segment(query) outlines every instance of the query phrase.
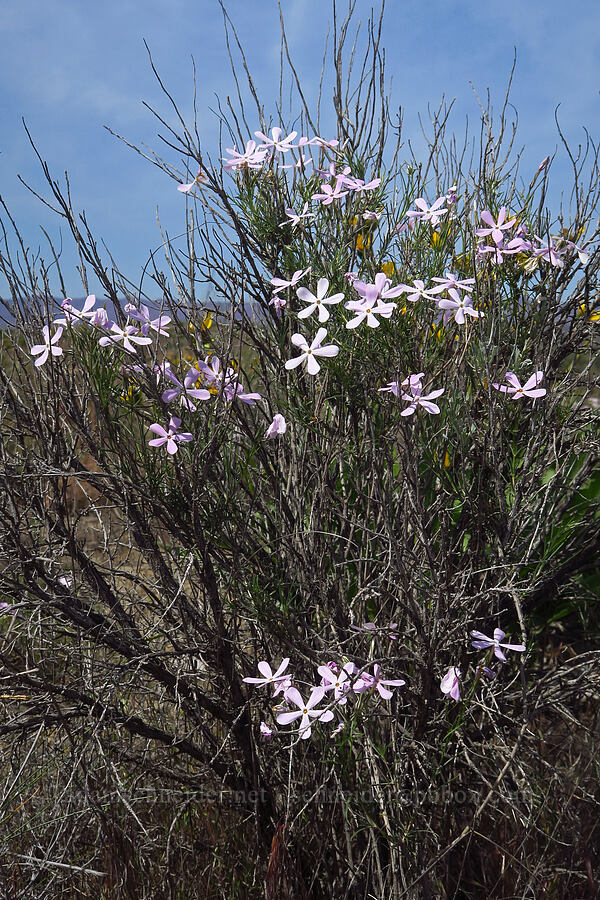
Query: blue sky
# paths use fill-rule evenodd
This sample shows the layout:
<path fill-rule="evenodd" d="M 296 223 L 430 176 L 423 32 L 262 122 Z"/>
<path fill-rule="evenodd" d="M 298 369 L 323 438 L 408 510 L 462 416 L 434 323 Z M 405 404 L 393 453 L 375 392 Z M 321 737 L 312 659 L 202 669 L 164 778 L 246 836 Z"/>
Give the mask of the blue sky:
<path fill-rule="evenodd" d="M 95 234 L 106 242 L 123 271 L 136 281 L 149 253 L 161 243 L 155 217 L 157 206 L 164 226 L 173 234 L 182 229 L 185 201 L 171 180 L 125 147 L 102 127 L 108 125 L 138 145 L 145 143 L 158 149 L 158 125 L 141 101 L 172 117 L 150 69 L 143 39 L 149 44 L 158 70 L 183 111 L 191 119 L 193 88 L 191 56 L 196 60 L 199 120 L 204 151 L 218 156 L 218 127 L 213 113 L 216 94 L 223 100 L 235 90 L 225 50 L 223 22 L 218 0 L 13 0 L 5 0 L 0 9 L 0 191 L 30 246 L 45 249 L 41 225 L 59 242 L 61 225 L 17 180 L 17 172 L 34 187 L 43 190 L 43 180 L 20 119 L 24 117 L 41 153 L 56 178 L 69 170 L 74 208 L 85 211 Z M 584 140 L 584 124 L 594 138 L 600 139 L 600 4 L 595 0 L 507 0 L 495 3 L 455 0 L 388 0 L 385 21 L 386 69 L 392 84 L 392 106 L 403 108 L 404 138 L 419 142 L 418 113 L 426 114 L 427 103 L 437 106 L 442 95 L 457 100 L 451 125 L 462 134 L 467 116 L 476 131 L 480 112 L 472 84 L 482 98 L 489 86 L 495 108 L 500 108 L 516 47 L 517 65 L 511 98 L 519 114 L 518 147 L 524 146 L 523 171 L 533 170 L 559 143 L 553 114 L 558 103 L 561 127 L 572 146 Z M 280 32 L 276 0 L 229 0 L 227 7 L 239 33 L 266 112 L 274 108 L 279 76 Z M 282 0 L 291 50 L 308 96 L 315 96 L 331 8 L 329 0 Z M 72 296 L 82 294 L 66 229 L 62 225 L 64 273 Z M 569 172 L 564 151 L 560 149 L 553 173 L 555 203 Z M 372 2 L 357 0 L 357 18 L 366 21 Z"/>

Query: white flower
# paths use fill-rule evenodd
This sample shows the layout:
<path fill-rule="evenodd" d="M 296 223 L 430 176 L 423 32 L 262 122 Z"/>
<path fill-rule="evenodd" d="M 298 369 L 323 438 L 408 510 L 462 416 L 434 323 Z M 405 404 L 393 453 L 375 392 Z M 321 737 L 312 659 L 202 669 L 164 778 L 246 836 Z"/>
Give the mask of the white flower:
<path fill-rule="evenodd" d="M 339 352 L 339 347 L 333 344 L 321 345 L 327 334 L 326 328 L 320 328 L 310 346 L 302 334 L 297 333 L 293 335 L 291 339 L 293 344 L 301 350 L 301 354 L 285 363 L 285 368 L 290 370 L 295 368 L 306 360 L 308 373 L 315 376 L 320 370 L 320 365 L 316 358 L 317 356 L 328 357 L 335 357 Z"/>
<path fill-rule="evenodd" d="M 309 317 L 317 308 L 319 321 L 321 323 L 328 321 L 330 314 L 324 305 L 331 305 L 339 303 L 344 297 L 344 293 L 337 293 L 329 297 L 326 296 L 329 286 L 329 281 L 325 278 L 320 278 L 317 284 L 317 292 L 316 296 L 305 287 L 298 288 L 296 292 L 299 299 L 309 305 L 298 313 L 298 318 L 302 319 Z"/>

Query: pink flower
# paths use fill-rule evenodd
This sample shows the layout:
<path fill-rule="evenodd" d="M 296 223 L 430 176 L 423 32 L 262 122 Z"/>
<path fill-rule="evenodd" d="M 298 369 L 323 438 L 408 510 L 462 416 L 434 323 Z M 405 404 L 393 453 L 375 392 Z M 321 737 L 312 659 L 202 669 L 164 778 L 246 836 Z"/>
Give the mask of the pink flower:
<path fill-rule="evenodd" d="M 294 334 L 291 339 L 292 343 L 301 350 L 301 354 L 285 363 L 285 369 L 290 370 L 295 368 L 306 360 L 307 364 L 307 370 L 310 375 L 316 375 L 320 370 L 320 365 L 317 360 L 316 356 L 329 357 L 335 357 L 339 352 L 339 347 L 333 344 L 321 345 L 327 334 L 327 330 L 320 327 L 310 346 L 303 335 L 299 333 Z"/>
<path fill-rule="evenodd" d="M 409 390 L 414 394 L 414 390 L 420 388 L 424 373 L 410 374 L 408 377 L 401 382 L 395 381 L 389 383 L 384 387 L 378 389 L 379 392 L 390 392 L 394 394 L 394 396 L 398 397 L 401 389 Z"/>
<path fill-rule="evenodd" d="M 342 191 L 342 176 L 337 176 L 335 187 L 333 187 L 325 182 L 321 186 L 321 193 L 316 193 L 312 195 L 312 199 L 317 200 L 321 200 L 323 205 L 329 205 L 335 200 L 340 199 L 347 195 L 349 191 Z"/>
<path fill-rule="evenodd" d="M 78 310 L 72 305 L 71 298 L 67 298 L 60 304 L 65 316 L 55 319 L 53 324 L 66 326 L 68 324 L 76 323 L 84 319 L 91 319 L 94 315 L 93 309 L 96 303 L 96 299 L 95 295 L 89 295 L 86 299 L 82 309 Z"/>
<path fill-rule="evenodd" d="M 373 328 L 378 327 L 380 324 L 376 316 L 382 316 L 385 318 L 390 318 L 397 304 L 393 303 L 384 303 L 378 300 L 372 302 L 366 298 L 361 300 L 351 301 L 345 304 L 346 308 L 355 313 L 355 317 L 346 323 L 346 329 L 353 329 L 357 327 L 366 319 L 367 326 Z"/>
<path fill-rule="evenodd" d="M 441 685 L 440 685 L 442 693 L 450 696 L 456 701 L 460 701 L 460 680 L 462 676 L 461 670 L 456 667 L 451 667 L 441 680 Z"/>
<path fill-rule="evenodd" d="M 271 131 L 272 137 L 268 137 L 263 133 L 259 131 L 255 131 L 255 136 L 261 139 L 262 143 L 257 150 L 270 150 L 285 153 L 294 147 L 292 142 L 297 135 L 297 131 L 292 132 L 284 138 L 282 138 L 282 129 L 279 127 L 273 127 Z"/>
<path fill-rule="evenodd" d="M 321 675 L 322 681 L 322 685 L 325 691 L 334 690 L 334 699 L 343 705 L 348 701 L 346 695 L 351 686 L 349 677 L 355 674 L 356 670 L 355 664 L 351 662 L 346 662 L 340 671 L 333 671 L 330 665 L 324 666 L 319 666 L 317 671 Z"/>
<path fill-rule="evenodd" d="M 57 357 L 63 354 L 63 348 L 55 346 L 57 341 L 61 338 L 63 331 L 63 327 L 58 327 L 54 335 L 50 338 L 49 326 L 45 325 L 42 330 L 44 337 L 44 343 L 39 345 L 34 345 L 30 351 L 31 355 L 38 356 L 34 364 L 38 367 L 43 365 L 47 360 L 49 355 Z"/>
<path fill-rule="evenodd" d="M 287 424 L 283 415 L 279 414 L 275 414 L 274 418 L 265 435 L 266 438 L 273 439 L 279 435 L 284 434 L 287 429 Z"/>
<path fill-rule="evenodd" d="M 392 288 L 390 279 L 382 272 L 375 274 L 374 283 L 366 283 L 361 280 L 355 279 L 352 285 L 354 289 L 360 295 L 363 300 L 373 303 L 378 300 L 386 300 L 396 298 L 403 293 L 404 285 L 399 285 Z"/>
<path fill-rule="evenodd" d="M 410 402 L 410 405 L 401 412 L 401 416 L 409 416 L 413 414 L 419 406 L 426 410 L 429 414 L 439 414 L 440 410 L 439 406 L 431 401 L 442 395 L 446 389 L 437 389 L 426 395 L 422 395 L 422 387 L 421 383 L 409 382 L 410 388 L 410 393 L 403 393 L 402 400 Z M 409 376 L 410 379 L 415 376 Z"/>
<path fill-rule="evenodd" d="M 306 270 L 296 270 L 293 274 L 290 280 L 287 280 L 276 277 L 272 279 L 270 283 L 273 285 L 273 293 L 276 294 L 289 288 L 293 288 L 301 279 L 305 275 L 311 270 L 309 266 Z"/>
<path fill-rule="evenodd" d="M 138 334 L 138 329 L 130 325 L 123 328 L 114 323 L 111 328 L 111 334 L 99 339 L 99 345 L 103 346 L 107 346 L 121 341 L 125 350 L 132 353 L 136 352 L 135 348 L 132 344 L 145 345 L 152 344 L 152 338 Z"/>
<path fill-rule="evenodd" d="M 240 153 L 234 148 L 228 148 L 225 152 L 229 154 L 231 158 L 226 160 L 223 158 L 225 171 L 231 172 L 236 169 L 243 169 L 245 168 L 258 169 L 262 168 L 263 163 L 267 155 L 267 150 L 258 148 L 254 139 L 247 142 L 244 154 Z"/>
<path fill-rule="evenodd" d="M 298 313 L 298 319 L 303 319 L 309 316 L 316 310 L 318 310 L 318 317 L 320 324 L 329 320 L 330 314 L 325 305 L 333 305 L 339 303 L 344 297 L 344 293 L 337 293 L 328 297 L 326 296 L 329 286 L 329 282 L 327 278 L 319 278 L 317 285 L 317 293 L 315 295 L 306 288 L 302 287 L 298 288 L 296 292 L 298 299 L 309 305 Z"/>
<path fill-rule="evenodd" d="M 287 225 L 291 225 L 292 227 L 296 227 L 300 224 L 302 219 L 306 219 L 314 217 L 315 213 L 308 212 L 308 201 L 306 201 L 303 207 L 302 213 L 297 214 L 292 208 L 286 208 L 285 212 L 288 218 L 281 223 L 280 222 L 280 227 Z"/>
<path fill-rule="evenodd" d="M 414 202 L 419 210 L 409 210 L 406 214 L 410 221 L 418 219 L 424 222 L 430 221 L 432 226 L 436 226 L 444 214 L 448 212 L 448 208 L 441 208 L 443 203 L 447 200 L 445 195 L 438 198 L 430 208 L 423 198 L 417 198 Z"/>
<path fill-rule="evenodd" d="M 296 688 L 291 687 L 286 693 L 286 700 L 298 707 L 297 711 L 284 712 L 277 716 L 277 723 L 286 725 L 300 718 L 299 735 L 301 739 L 308 739 L 311 734 L 311 719 L 315 718 L 320 721 L 327 722 L 332 720 L 334 716 L 332 711 L 314 708 L 323 700 L 325 692 L 323 688 L 317 688 L 313 689 L 309 700 L 305 702 Z"/>
<path fill-rule="evenodd" d="M 383 699 L 390 699 L 393 693 L 386 686 L 403 686 L 406 682 L 403 680 L 384 680 L 382 677 L 383 674 L 381 668 L 378 664 L 374 664 L 373 671 L 373 676 L 369 673 L 364 672 L 353 686 L 354 693 L 361 694 L 367 691 L 377 691 Z"/>
<path fill-rule="evenodd" d="M 494 631 L 494 637 L 490 638 L 484 634 L 475 630 L 471 631 L 471 636 L 477 639 L 472 642 L 472 646 L 478 649 L 486 649 L 493 646 L 495 656 L 502 661 L 506 661 L 506 657 L 500 648 L 503 648 L 520 652 L 524 652 L 526 649 L 525 645 L 517 645 L 501 642 L 506 635 L 501 629 L 497 628 Z"/>
<path fill-rule="evenodd" d="M 156 423 L 150 425 L 150 431 L 158 435 L 158 437 L 149 441 L 149 446 L 155 447 L 159 447 L 166 444 L 167 453 L 174 455 L 178 449 L 178 443 L 183 442 L 188 442 L 193 440 L 193 434 L 180 432 L 178 430 L 181 424 L 181 420 L 176 417 L 171 417 L 168 431 L 163 428 L 160 424 Z"/>
<path fill-rule="evenodd" d="M 541 258 L 549 262 L 552 266 L 561 268 L 564 266 L 564 262 L 557 249 L 554 244 L 553 239 L 545 243 L 541 242 L 539 247 L 535 248 L 533 251 L 533 258 Z"/>
<path fill-rule="evenodd" d="M 261 737 L 265 740 L 269 740 L 274 732 L 272 730 L 264 721 L 260 723 L 260 733 Z"/>
<path fill-rule="evenodd" d="M 419 279 L 415 279 L 412 285 L 402 284 L 398 285 L 398 289 L 401 289 L 401 293 L 407 293 L 407 300 L 414 303 L 421 299 L 431 300 L 434 299 L 431 295 L 434 291 L 425 288 L 425 283 Z"/>
<path fill-rule="evenodd" d="M 454 273 L 446 272 L 444 277 L 433 277 L 433 281 L 438 283 L 435 287 L 428 289 L 428 293 L 433 294 L 438 294 L 450 288 L 458 289 L 468 293 L 472 292 L 475 282 L 475 278 L 460 279 Z"/>
<path fill-rule="evenodd" d="M 459 295 L 458 291 L 453 288 L 448 288 L 450 299 L 442 299 L 438 301 L 439 308 L 445 310 L 443 318 L 444 324 L 447 324 L 450 319 L 454 318 L 456 324 L 462 325 L 465 321 L 465 314 L 475 318 L 483 317 L 484 313 L 474 309 L 471 297 L 467 294 Z"/>
<path fill-rule="evenodd" d="M 513 226 L 517 220 L 514 218 L 506 222 L 505 220 L 507 211 L 505 205 L 499 211 L 497 223 L 493 218 L 492 214 L 488 209 L 481 212 L 481 220 L 488 225 L 488 228 L 480 228 L 475 231 L 476 235 L 480 237 L 491 235 L 492 239 L 496 245 L 501 244 L 504 236 L 503 232 Z"/>
<path fill-rule="evenodd" d="M 494 388 L 504 393 L 513 395 L 511 400 L 519 400 L 524 397 L 528 397 L 534 399 L 542 397 L 547 393 L 546 389 L 537 387 L 543 379 L 544 375 L 543 371 L 536 371 L 527 381 L 522 387 L 516 375 L 512 372 L 506 372 L 506 379 L 509 385 L 501 385 L 497 383 L 491 384 Z"/>
<path fill-rule="evenodd" d="M 180 184 L 177 189 L 183 193 L 189 193 L 197 186 L 201 186 L 207 184 L 208 180 L 207 176 L 203 174 L 201 166 L 199 168 L 196 176 L 192 182 L 188 184 Z"/>
<path fill-rule="evenodd" d="M 273 673 L 271 667 L 267 661 L 259 661 L 258 666 L 259 671 L 263 677 L 245 677 L 242 681 L 263 686 L 272 685 L 275 687 L 281 682 L 286 680 L 287 676 L 283 674 L 289 664 L 290 658 L 284 658 L 277 670 Z"/>

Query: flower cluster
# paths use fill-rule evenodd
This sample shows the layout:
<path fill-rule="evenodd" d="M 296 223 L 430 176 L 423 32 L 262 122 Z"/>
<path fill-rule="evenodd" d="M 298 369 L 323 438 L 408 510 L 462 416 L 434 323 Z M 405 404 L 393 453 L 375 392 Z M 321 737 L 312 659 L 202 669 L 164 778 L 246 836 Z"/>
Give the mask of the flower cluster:
<path fill-rule="evenodd" d="M 337 714 L 341 716 L 349 700 L 364 695 L 377 695 L 386 701 L 394 695 L 390 688 L 403 686 L 406 682 L 402 679 L 385 679 L 380 664 L 374 663 L 372 671 L 360 670 L 353 661 L 346 661 L 340 665 L 332 661 L 318 667 L 317 672 L 321 679 L 319 685 L 308 685 L 307 700 L 303 697 L 287 670 L 290 660 L 286 657 L 274 672 L 267 661 L 258 662 L 259 676 L 244 677 L 244 682 L 273 689 L 272 697 L 282 695 L 283 703 L 292 709 L 284 709 L 280 703 L 275 709 L 277 724 L 288 725 L 298 721 L 298 735 L 300 739 L 308 739 L 311 735 L 314 722 L 331 723 Z M 261 735 L 269 738 L 273 732 L 264 721 L 261 725 Z M 344 728 L 344 720 L 342 716 L 333 732 L 337 733 Z"/>

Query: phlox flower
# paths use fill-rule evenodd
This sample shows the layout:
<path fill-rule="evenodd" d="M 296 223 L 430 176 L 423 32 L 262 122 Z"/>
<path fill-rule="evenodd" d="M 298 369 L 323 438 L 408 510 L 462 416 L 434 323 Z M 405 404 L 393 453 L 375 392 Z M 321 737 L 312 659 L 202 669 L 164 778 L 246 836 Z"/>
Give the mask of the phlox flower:
<path fill-rule="evenodd" d="M 512 400 L 519 400 L 524 397 L 528 397 L 532 399 L 543 397 L 547 393 L 546 389 L 536 387 L 543 380 L 544 374 L 542 370 L 534 372 L 522 387 L 515 373 L 511 372 L 507 372 L 505 377 L 509 385 L 501 385 L 497 383 L 492 383 L 493 388 L 507 394 L 512 394 Z"/>
<path fill-rule="evenodd" d="M 240 153 L 234 148 L 227 148 L 225 152 L 230 154 L 230 159 L 223 158 L 225 170 L 229 172 L 234 170 L 247 168 L 256 169 L 262 168 L 263 163 L 267 155 L 267 150 L 258 148 L 254 140 L 249 140 L 246 145 L 244 153 Z"/>
<path fill-rule="evenodd" d="M 108 314 L 105 308 L 101 307 L 92 311 L 89 316 L 89 324 L 92 326 L 98 327 L 104 330 L 110 330 L 114 323 L 109 319 Z"/>
<path fill-rule="evenodd" d="M 316 136 L 310 139 L 306 137 L 302 137 L 299 139 L 298 146 L 310 145 L 317 146 L 334 148 L 338 146 L 340 142 L 336 139 L 327 140 L 322 138 L 318 136 Z"/>
<path fill-rule="evenodd" d="M 429 207 L 423 198 L 417 198 L 414 202 L 418 209 L 416 210 L 409 210 L 406 214 L 410 221 L 419 219 L 423 222 L 430 221 L 432 226 L 439 224 L 441 217 L 448 212 L 448 209 L 442 206 L 446 199 L 446 195 L 440 197 Z"/>
<path fill-rule="evenodd" d="M 490 235 L 496 245 L 502 244 L 504 236 L 503 232 L 513 226 L 518 219 L 514 218 L 505 222 L 507 210 L 504 205 L 499 212 L 497 221 L 494 220 L 492 213 L 488 210 L 481 211 L 480 219 L 490 227 L 477 229 L 475 233 L 479 237 L 484 237 Z"/>
<path fill-rule="evenodd" d="M 206 382 L 212 387 L 219 388 L 223 378 L 223 374 L 221 370 L 219 357 L 214 356 L 207 356 L 204 362 L 198 361 L 197 365 L 201 372 Z"/>
<path fill-rule="evenodd" d="M 293 274 L 290 280 L 287 280 L 275 277 L 271 279 L 271 285 L 273 285 L 273 293 L 276 294 L 286 289 L 295 287 L 295 286 L 310 270 L 309 266 L 306 270 L 296 270 Z"/>
<path fill-rule="evenodd" d="M 269 439 L 273 439 L 279 435 L 284 434 L 287 429 L 287 424 L 283 415 L 279 414 L 275 414 L 272 422 L 266 432 L 265 438 Z"/>
<path fill-rule="evenodd" d="M 283 297 L 281 295 L 275 294 L 268 303 L 273 306 L 276 312 L 278 318 L 280 318 L 282 314 L 282 310 L 287 304 L 287 300 Z"/>
<path fill-rule="evenodd" d="M 406 682 L 400 679 L 394 680 L 384 680 L 381 668 L 378 664 L 374 664 L 372 675 L 366 672 L 362 673 L 358 681 L 354 683 L 353 688 L 354 692 L 360 694 L 370 691 L 377 691 L 383 699 L 390 699 L 393 692 L 389 690 L 388 686 L 394 687 L 399 686 L 403 686 Z"/>
<path fill-rule="evenodd" d="M 330 666 L 319 666 L 317 670 L 321 676 L 323 689 L 326 691 L 334 690 L 334 699 L 343 705 L 347 703 L 347 694 L 351 686 L 349 679 L 356 671 L 355 663 L 348 662 L 338 671 L 333 671 Z"/>
<path fill-rule="evenodd" d="M 362 215 L 363 220 L 370 221 L 378 221 L 382 217 L 382 212 L 370 211 L 365 211 Z"/>
<path fill-rule="evenodd" d="M 449 298 L 438 300 L 438 307 L 445 310 L 443 318 L 444 324 L 447 324 L 450 319 L 454 318 L 456 324 L 462 325 L 465 321 L 465 314 L 475 318 L 483 317 L 484 313 L 474 309 L 472 299 L 468 294 L 460 295 L 457 290 L 453 288 L 448 288 Z"/>
<path fill-rule="evenodd" d="M 247 677 L 243 678 L 243 682 L 255 684 L 261 686 L 273 685 L 274 688 L 282 681 L 286 680 L 287 676 L 283 674 L 289 665 L 290 659 L 285 657 L 275 672 L 273 672 L 268 662 L 262 660 L 258 664 L 258 669 L 262 677 Z"/>
<path fill-rule="evenodd" d="M 99 339 L 99 345 L 106 346 L 122 342 L 125 350 L 132 353 L 136 352 L 135 348 L 132 344 L 143 345 L 147 345 L 152 343 L 152 338 L 138 334 L 138 329 L 131 325 L 122 328 L 115 323 L 113 323 L 110 334 Z"/>
<path fill-rule="evenodd" d="M 315 214 L 308 211 L 309 204 L 307 200 L 304 204 L 302 212 L 298 214 L 291 208 L 286 208 L 285 212 L 286 212 L 287 219 L 280 223 L 280 227 L 287 225 L 291 225 L 292 227 L 296 227 L 300 224 L 302 219 L 314 218 Z"/>
<path fill-rule="evenodd" d="M 416 389 L 421 387 L 423 376 L 424 378 L 424 373 L 417 373 L 410 375 L 401 382 L 395 381 L 390 382 L 384 387 L 378 389 L 379 392 L 390 392 L 394 394 L 394 396 L 398 397 L 401 389 L 410 390 L 412 393 Z"/>
<path fill-rule="evenodd" d="M 164 336 L 170 336 L 164 327 L 171 322 L 171 318 L 167 316 L 162 316 L 152 319 L 149 308 L 142 303 L 139 310 L 132 304 L 127 303 L 124 308 L 130 318 L 135 320 L 141 323 L 140 332 L 146 337 L 151 329 Z"/>
<path fill-rule="evenodd" d="M 181 442 L 188 442 L 193 440 L 193 435 L 189 433 L 179 432 L 179 428 L 181 424 L 181 420 L 176 417 L 171 417 L 168 430 L 166 430 L 158 423 L 151 424 L 149 427 L 152 432 L 158 435 L 158 437 L 149 441 L 149 446 L 155 447 L 159 447 L 165 444 L 168 453 L 173 455 L 177 452 L 178 448 L 177 444 Z"/>
<path fill-rule="evenodd" d="M 268 740 L 272 737 L 273 731 L 264 721 L 260 723 L 260 735 L 264 740 Z"/>
<path fill-rule="evenodd" d="M 333 344 L 321 345 L 327 334 L 326 328 L 319 328 L 315 337 L 310 346 L 303 335 L 299 333 L 294 334 L 291 339 L 292 343 L 301 350 L 301 354 L 293 359 L 286 361 L 285 368 L 289 370 L 294 369 L 304 361 L 307 361 L 307 370 L 310 375 L 316 375 L 320 370 L 320 365 L 316 357 L 335 357 L 339 352 L 339 347 Z"/>
<path fill-rule="evenodd" d="M 72 304 L 71 298 L 67 298 L 61 302 L 61 307 L 65 316 L 55 319 L 53 324 L 65 326 L 75 323 L 88 318 L 94 315 L 92 311 L 96 303 L 96 299 L 95 295 L 88 295 L 81 310 L 77 310 Z"/>
<path fill-rule="evenodd" d="M 303 319 L 308 317 L 317 309 L 320 324 L 328 321 L 330 314 L 325 305 L 333 305 L 339 303 L 344 297 L 344 293 L 337 293 L 328 297 L 326 296 L 329 286 L 329 282 L 327 278 L 319 278 L 317 285 L 317 293 L 315 295 L 306 288 L 302 287 L 298 288 L 296 292 L 297 296 L 301 301 L 310 304 L 298 313 L 298 318 Z"/>
<path fill-rule="evenodd" d="M 45 325 L 42 330 L 44 337 L 44 343 L 32 346 L 30 352 L 34 356 L 38 356 L 34 364 L 38 367 L 43 365 L 47 360 L 49 355 L 57 357 L 63 354 L 63 349 L 55 344 L 61 338 L 63 331 L 63 327 L 59 326 L 51 339 L 50 334 L 49 326 Z"/>
<path fill-rule="evenodd" d="M 590 252 L 586 250 L 587 244 L 581 247 L 571 241 L 565 241 L 565 245 L 572 250 L 576 251 L 580 261 L 585 266 L 589 260 Z"/>
<path fill-rule="evenodd" d="M 462 676 L 461 670 L 456 667 L 451 667 L 441 680 L 441 685 L 440 685 L 442 693 L 450 696 L 456 701 L 460 701 L 460 680 Z"/>
<path fill-rule="evenodd" d="M 402 292 L 407 294 L 407 301 L 414 303 L 421 299 L 431 300 L 435 298 L 431 297 L 432 292 L 428 287 L 426 290 L 424 281 L 417 279 L 413 281 L 413 285 L 401 284 L 397 286 Z"/>
<path fill-rule="evenodd" d="M 543 259 L 555 267 L 561 268 L 564 266 L 564 262 L 558 250 L 555 246 L 553 240 L 544 243 L 536 235 L 536 239 L 540 242 L 540 246 L 533 250 L 533 257 Z"/>
<path fill-rule="evenodd" d="M 179 184 L 177 190 L 183 193 L 189 193 L 197 186 L 202 186 L 207 184 L 208 180 L 207 175 L 203 174 L 202 167 L 199 167 L 198 171 L 196 176 L 192 182 L 187 184 Z"/>
<path fill-rule="evenodd" d="M 342 186 L 341 177 L 338 176 L 334 187 L 326 183 L 321 183 L 321 193 L 316 193 L 312 195 L 312 199 L 322 201 L 322 205 L 329 205 L 335 200 L 340 199 L 348 194 L 348 191 L 342 191 Z"/>
<path fill-rule="evenodd" d="M 261 139 L 262 143 L 257 149 L 261 150 L 265 149 L 285 153 L 293 148 L 293 141 L 297 135 L 297 131 L 293 131 L 283 139 L 281 127 L 273 127 L 271 130 L 272 138 L 259 131 L 255 131 L 255 136 Z"/>
<path fill-rule="evenodd" d="M 385 318 L 390 318 L 397 304 L 393 303 L 384 303 L 378 300 L 372 303 L 367 299 L 360 299 L 362 300 L 350 301 L 345 304 L 346 308 L 355 313 L 355 317 L 346 323 L 346 329 L 353 329 L 366 320 L 367 326 L 373 328 L 378 327 L 380 323 L 376 316 L 382 316 Z"/>
<path fill-rule="evenodd" d="M 286 725 L 300 719 L 299 734 L 300 739 L 308 739 L 311 735 L 311 719 L 317 719 L 324 722 L 331 721 L 334 717 L 333 712 L 329 710 L 317 709 L 317 704 L 322 701 L 325 693 L 324 688 L 314 688 L 311 693 L 310 698 L 305 702 L 297 689 L 292 687 L 286 692 L 286 700 L 298 707 L 297 711 L 283 712 L 277 716 L 277 723 Z"/>
<path fill-rule="evenodd" d="M 421 407 L 431 414 L 439 414 L 440 410 L 439 406 L 431 401 L 442 395 L 445 389 L 437 389 L 426 395 L 422 395 L 422 384 L 410 383 L 410 393 L 403 393 L 402 399 L 411 403 L 408 407 L 401 411 L 401 416 L 410 416 L 416 411 L 418 407 Z"/>
<path fill-rule="evenodd" d="M 200 376 L 200 372 L 194 368 L 189 369 L 182 384 L 174 373 L 170 367 L 164 369 L 164 374 L 176 387 L 167 389 L 163 392 L 162 397 L 163 402 L 170 403 L 179 397 L 182 406 L 192 412 L 196 411 L 196 406 L 193 402 L 193 399 L 204 400 L 211 400 L 211 393 L 206 388 L 196 388 L 195 386 Z"/>
<path fill-rule="evenodd" d="M 345 178 L 344 184 L 356 193 L 360 193 L 364 191 L 377 189 L 381 182 L 381 178 L 376 178 L 367 183 L 364 180 L 356 178 Z"/>
<path fill-rule="evenodd" d="M 435 287 L 427 289 L 429 294 L 438 294 L 450 288 L 461 290 L 468 293 L 472 292 L 475 282 L 475 278 L 460 279 L 453 273 L 447 271 L 443 277 L 433 277 L 432 280 L 437 283 Z"/>
<path fill-rule="evenodd" d="M 255 405 L 256 401 L 261 400 L 263 396 L 255 392 L 245 392 L 242 384 L 239 380 L 235 380 L 235 376 L 225 384 L 224 395 L 229 402 L 235 399 L 239 400 L 249 405 Z"/>
<path fill-rule="evenodd" d="M 478 649 L 486 649 L 493 646 L 495 656 L 502 661 L 506 661 L 506 657 L 502 651 L 501 648 L 522 652 L 526 650 L 525 645 L 519 644 L 520 645 L 505 643 L 501 643 L 506 633 L 497 627 L 494 631 L 494 637 L 491 638 L 480 632 L 475 630 L 471 631 L 471 636 L 477 639 L 472 642 L 472 646 Z"/>
<path fill-rule="evenodd" d="M 366 301 L 373 303 L 378 300 L 382 300 L 395 298 L 402 294 L 404 286 L 402 284 L 392 288 L 391 281 L 383 271 L 375 275 L 374 283 L 366 283 L 358 279 L 354 280 L 353 285 L 354 290 Z"/>

